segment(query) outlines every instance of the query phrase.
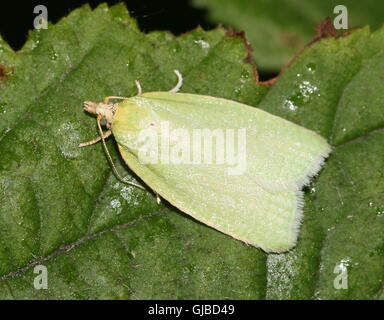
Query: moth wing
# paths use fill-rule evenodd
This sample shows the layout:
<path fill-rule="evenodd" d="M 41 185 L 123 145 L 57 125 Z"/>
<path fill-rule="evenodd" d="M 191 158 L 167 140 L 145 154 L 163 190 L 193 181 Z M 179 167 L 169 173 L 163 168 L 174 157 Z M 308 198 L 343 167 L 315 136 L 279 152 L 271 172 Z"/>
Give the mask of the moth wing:
<path fill-rule="evenodd" d="M 232 101 L 213 97 L 179 93 L 152 92 L 127 99 L 120 103 L 115 115 L 112 128 L 121 153 L 126 163 L 148 186 L 179 209 L 206 224 L 235 238 L 268 251 L 279 252 L 285 251 L 293 247 L 296 241 L 302 213 L 302 193 L 298 190 L 320 167 L 322 161 L 330 149 L 325 140 L 313 132 L 258 109 Z M 189 131 L 196 129 L 208 129 L 209 133 L 217 129 L 228 134 L 228 129 L 234 130 L 234 135 L 244 128 L 246 133 L 245 164 L 238 160 L 237 167 L 244 170 L 238 174 L 229 174 L 229 170 L 237 165 L 211 163 L 166 163 L 159 161 L 144 163 L 138 154 L 141 145 L 140 134 L 147 129 L 161 136 L 164 121 L 173 129 L 185 129 Z M 240 144 L 235 137 L 234 142 L 239 157 L 240 153 Z M 219 151 L 224 148 L 216 141 L 210 147 L 220 146 Z M 178 142 L 171 141 L 173 148 Z"/>
<path fill-rule="evenodd" d="M 222 172 L 206 166 L 202 167 L 187 168 L 176 165 L 153 165 L 149 166 L 141 163 L 138 158 L 123 146 L 119 145 L 120 153 L 127 164 L 148 186 L 177 208 L 203 223 L 235 238 L 260 248 L 266 251 L 279 252 L 288 250 L 295 245 L 302 213 L 302 201 L 301 192 L 287 191 L 272 193 L 266 190 L 253 181 L 242 178 L 226 180 Z"/>
<path fill-rule="evenodd" d="M 131 98 L 135 104 L 149 106 L 150 111 L 155 119 L 169 120 L 181 127 L 192 128 L 225 129 L 229 128 L 235 130 L 246 129 L 246 138 L 247 172 L 265 188 L 272 191 L 280 191 L 290 189 L 300 190 L 320 169 L 324 160 L 328 155 L 331 149 L 326 140 L 314 132 L 281 118 L 268 113 L 260 109 L 225 99 L 201 95 L 181 93 L 151 92 Z"/>

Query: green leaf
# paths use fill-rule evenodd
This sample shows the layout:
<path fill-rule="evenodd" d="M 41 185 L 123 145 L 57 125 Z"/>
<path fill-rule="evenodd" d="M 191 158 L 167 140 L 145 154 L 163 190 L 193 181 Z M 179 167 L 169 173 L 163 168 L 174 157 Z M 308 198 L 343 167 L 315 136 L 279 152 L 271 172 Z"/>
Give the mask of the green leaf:
<path fill-rule="evenodd" d="M 340 13 L 333 13 L 336 6 L 342 4 L 347 8 L 348 16 L 348 28 L 354 28 L 369 25 L 374 29 L 380 27 L 383 21 L 382 14 L 384 7 L 383 1 L 377 0 L 358 1 L 354 0 L 343 3 L 333 0 L 308 0 L 304 1 L 290 0 L 276 0 L 272 1 L 256 0 L 191 0 L 196 7 L 207 9 L 209 19 L 213 22 L 228 25 L 238 30 L 244 30 L 254 49 L 254 58 L 260 70 L 276 72 L 290 60 L 292 56 L 298 53 L 301 48 L 315 36 L 314 26 L 321 21 L 328 17 L 333 21 Z"/>
<path fill-rule="evenodd" d="M 141 33 L 122 5 L 107 8 L 104 4 L 93 11 L 87 6 L 74 11 L 56 25 L 49 25 L 48 30 L 33 31 L 24 47 L 16 55 L 4 42 L 0 42 L 0 65 L 11 71 L 0 77 L 0 298 L 111 299 L 189 299 L 338 298 L 383 298 L 384 226 L 384 160 L 383 72 L 384 29 L 371 33 L 367 28 L 354 31 L 347 37 L 323 40 L 306 49 L 272 86 L 262 86 L 256 82 L 254 66 L 249 63 L 249 53 L 243 38 L 228 34 L 221 27 L 208 32 L 198 29 L 178 37 L 165 32 Z M 157 205 L 154 194 L 119 183 L 113 175 L 100 144 L 81 149 L 76 146 L 97 136 L 95 121 L 82 111 L 82 100 L 100 101 L 107 95 L 133 96 L 136 92 L 134 80 L 139 79 L 145 91 L 167 90 L 175 84 L 173 69 L 180 69 L 185 81 L 182 91 L 228 98 L 259 107 L 318 132 L 333 144 L 334 150 L 318 178 L 307 188 L 304 219 L 297 247 L 286 254 L 267 254 L 199 223 L 165 203 Z M 48 271 L 48 290 L 35 290 L 36 265 L 44 265 Z M 340 264 L 348 270 L 348 289 L 334 289 L 335 269 Z M 109 139 L 108 144 L 120 172 L 125 172 L 134 179 L 119 156 L 113 139 Z"/>

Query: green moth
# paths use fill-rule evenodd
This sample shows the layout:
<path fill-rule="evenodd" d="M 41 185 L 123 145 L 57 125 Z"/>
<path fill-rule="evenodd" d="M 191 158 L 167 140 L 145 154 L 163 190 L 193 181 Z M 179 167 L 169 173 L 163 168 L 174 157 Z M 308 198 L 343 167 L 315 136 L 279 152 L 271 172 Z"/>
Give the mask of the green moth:
<path fill-rule="evenodd" d="M 268 252 L 283 252 L 293 247 L 297 240 L 302 215 L 303 199 L 302 187 L 318 172 L 331 149 L 325 139 L 313 132 L 295 124 L 256 108 L 233 101 L 215 97 L 177 92 L 182 84 L 181 74 L 175 69 L 179 82 L 170 92 L 153 92 L 143 93 L 137 80 L 138 94 L 131 98 L 108 97 L 101 103 L 86 101 L 84 110 L 97 116 L 100 137 L 79 146 L 86 146 L 101 140 L 105 144 L 104 139 L 113 133 L 124 161 L 154 192 L 182 211 L 211 227 L 253 246 L 259 247 Z M 100 120 L 105 121 L 108 131 L 102 132 Z M 122 99 L 121 103 L 110 103 L 109 99 Z M 114 171 L 118 174 L 108 154 Z"/>

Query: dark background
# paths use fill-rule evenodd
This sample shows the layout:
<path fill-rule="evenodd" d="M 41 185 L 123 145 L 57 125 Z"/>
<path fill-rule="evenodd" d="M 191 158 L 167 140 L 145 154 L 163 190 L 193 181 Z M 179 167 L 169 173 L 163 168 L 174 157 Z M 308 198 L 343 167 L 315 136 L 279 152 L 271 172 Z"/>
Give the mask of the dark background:
<path fill-rule="evenodd" d="M 26 1 L 14 0 L 2 0 L 0 7 L 0 33 L 4 40 L 15 50 L 21 49 L 28 36 L 28 31 L 33 29 L 33 24 L 34 18 L 38 15 L 33 12 L 35 6 L 40 5 L 45 5 L 48 10 L 48 19 L 50 23 L 55 23 L 63 17 L 67 16 L 71 11 L 85 4 L 89 4 L 93 9 L 102 3 L 106 3 L 110 6 L 121 2 L 125 3 L 132 17 L 136 19 L 142 32 L 147 32 L 155 30 L 166 30 L 170 31 L 176 35 L 189 31 L 199 26 L 207 30 L 214 28 L 216 25 L 209 22 L 206 10 L 194 8 L 191 4 L 189 0 L 84 0 L 30 0 Z M 260 80 L 267 80 L 276 76 L 278 73 L 268 72 L 259 72 L 259 76 Z"/>
<path fill-rule="evenodd" d="M 48 21 L 55 23 L 74 9 L 79 7 L 87 3 L 93 8 L 102 3 L 106 3 L 112 5 L 123 1 L 131 14 L 137 21 L 142 31 L 146 32 L 154 30 L 168 30 L 172 32 L 176 35 L 190 30 L 200 25 L 205 29 L 210 29 L 215 26 L 207 22 L 205 10 L 200 10 L 192 7 L 187 0 L 125 0 L 127 1 L 101 0 L 97 1 L 91 0 L 66 0 L 46 1 L 42 0 L 34 1 L 18 1 L 2 0 L 0 7 L 0 34 L 10 45 L 15 50 L 20 49 L 27 39 L 28 34 L 28 30 L 33 29 L 33 21 L 37 14 L 33 14 L 33 10 L 36 5 L 45 5 L 48 10 Z"/>

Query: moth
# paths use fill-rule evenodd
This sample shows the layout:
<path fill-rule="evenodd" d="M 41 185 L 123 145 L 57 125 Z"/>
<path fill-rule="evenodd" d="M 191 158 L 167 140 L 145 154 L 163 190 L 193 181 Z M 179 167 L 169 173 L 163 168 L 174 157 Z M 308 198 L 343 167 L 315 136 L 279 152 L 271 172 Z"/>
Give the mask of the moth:
<path fill-rule="evenodd" d="M 160 197 L 165 199 L 178 209 L 209 226 L 246 243 L 261 248 L 267 252 L 282 252 L 291 249 L 296 243 L 302 217 L 303 194 L 301 190 L 320 169 L 332 149 L 326 140 L 314 132 L 257 108 L 222 98 L 178 92 L 184 81 L 179 71 L 174 70 L 179 83 L 169 92 L 142 92 L 140 83 L 136 81 L 138 92 L 136 96 L 126 98 L 113 96 L 106 97 L 101 104 L 89 101 L 84 102 L 84 110 L 96 116 L 100 137 L 79 145 L 85 147 L 101 140 L 106 148 L 105 139 L 113 133 L 122 157 L 128 166 L 150 188 Z M 107 153 L 115 174 L 124 181 L 140 188 L 143 186 L 122 179 L 113 164 L 111 157 Z M 101 128 L 104 120 L 107 132 Z M 122 101 L 113 103 L 114 98 Z"/>

